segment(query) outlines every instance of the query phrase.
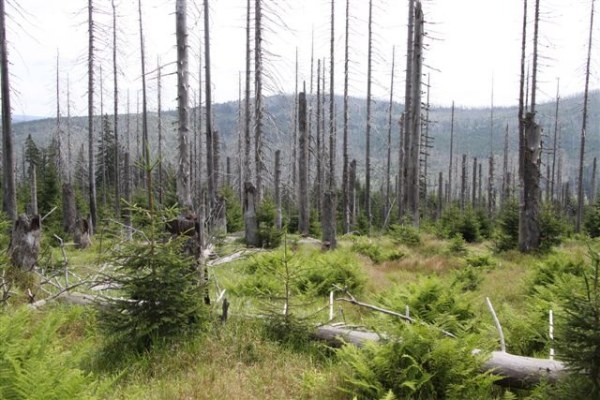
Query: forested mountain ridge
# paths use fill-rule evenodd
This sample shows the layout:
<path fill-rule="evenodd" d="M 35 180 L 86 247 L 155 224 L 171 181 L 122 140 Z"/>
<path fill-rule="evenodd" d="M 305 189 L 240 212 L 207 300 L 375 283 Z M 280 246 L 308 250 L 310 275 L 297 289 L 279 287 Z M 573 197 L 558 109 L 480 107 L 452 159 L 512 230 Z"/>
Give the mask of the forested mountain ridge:
<path fill-rule="evenodd" d="M 489 158 L 490 153 L 494 154 L 497 171 L 501 166 L 506 133 L 508 128 L 509 169 L 515 171 L 518 146 L 517 111 L 516 107 L 482 107 L 476 108 L 456 107 L 454 115 L 454 159 L 466 154 L 469 160 L 476 157 L 480 160 Z M 292 134 L 294 127 L 294 96 L 277 95 L 265 98 L 265 107 L 268 115 L 265 131 L 267 146 L 267 157 L 280 148 L 287 156 L 283 159 L 291 164 Z M 583 95 L 560 99 L 558 119 L 558 148 L 563 158 L 563 176 L 575 176 L 574 170 L 578 161 Z M 429 155 L 428 169 L 430 177 L 436 176 L 441 171 L 446 175 L 448 168 L 452 114 L 451 108 L 432 106 L 428 113 L 429 125 L 423 129 L 432 140 Z M 213 105 L 215 129 L 219 132 L 222 152 L 222 164 L 228 156 L 236 163 L 238 153 L 238 138 L 240 134 L 239 107 L 237 102 L 228 102 Z M 351 159 L 357 159 L 360 174 L 364 167 L 364 158 L 366 115 L 366 99 L 351 97 L 349 101 L 349 150 Z M 372 165 L 376 176 L 380 175 L 386 161 L 389 103 L 384 100 L 374 100 L 373 107 Z M 56 118 L 35 120 L 14 123 L 15 146 L 19 160 L 27 136 L 31 135 L 38 146 L 46 146 L 57 130 Z M 589 166 L 600 148 L 600 91 L 592 91 L 590 95 L 588 127 L 593 127 L 587 132 L 586 159 L 584 165 Z M 66 131 L 71 131 L 73 160 L 81 150 L 87 136 L 87 117 L 73 117 L 68 121 L 64 116 L 60 122 L 63 140 L 66 141 Z M 549 152 L 553 146 L 556 103 L 548 102 L 537 106 L 537 117 L 544 131 L 543 148 Z M 121 143 L 126 146 L 129 141 L 131 152 L 135 155 L 141 135 L 141 120 L 134 114 L 120 116 Z M 163 122 L 164 147 L 167 161 L 175 158 L 177 121 L 175 111 L 162 112 Z M 394 103 L 392 123 L 392 165 L 395 172 L 398 158 L 399 121 L 403 108 L 402 104 Z M 148 122 L 152 153 L 156 156 L 158 132 L 158 121 L 156 112 L 150 112 Z M 343 124 L 340 98 L 336 98 L 337 108 L 337 151 L 341 154 Z M 313 120 L 311 124 L 311 145 L 314 154 L 316 126 Z M 314 98 L 309 97 L 309 107 L 313 108 L 311 113 L 314 121 L 316 104 Z M 198 112 L 191 110 L 191 120 L 195 121 Z M 192 122 L 192 129 L 196 130 L 201 121 Z M 100 117 L 95 128 L 100 132 Z M 543 154 L 542 163 L 547 162 L 547 156 Z M 483 169 L 488 170 L 486 161 Z"/>

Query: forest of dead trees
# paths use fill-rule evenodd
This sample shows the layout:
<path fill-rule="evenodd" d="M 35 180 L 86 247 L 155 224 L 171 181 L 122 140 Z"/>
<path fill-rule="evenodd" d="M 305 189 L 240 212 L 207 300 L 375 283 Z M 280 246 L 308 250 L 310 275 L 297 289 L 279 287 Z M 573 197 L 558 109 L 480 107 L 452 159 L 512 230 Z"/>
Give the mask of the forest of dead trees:
<path fill-rule="evenodd" d="M 122 94 L 119 70 L 119 7 L 111 0 L 109 29 L 97 29 L 99 16 L 96 1 L 88 0 L 87 17 L 88 51 L 87 55 L 88 111 L 85 141 L 77 140 L 70 111 L 60 109 L 63 78 L 58 54 L 56 68 L 56 120 L 49 145 L 40 147 L 29 135 L 22 149 L 15 149 L 10 105 L 11 91 L 7 43 L 14 39 L 7 36 L 5 1 L 0 0 L 0 42 L 2 106 L 2 178 L 3 210 L 12 222 L 22 213 L 59 219 L 62 230 L 84 247 L 96 228 L 112 220 L 123 226 L 130 237 L 133 223 L 126 204 L 144 204 L 150 210 L 177 204 L 187 218 L 199 218 L 208 232 L 218 234 L 227 229 L 243 230 L 225 219 L 237 207 L 248 246 L 263 246 L 260 233 L 262 225 L 309 235 L 320 235 L 325 248 L 335 248 L 337 234 L 378 231 L 397 223 L 418 226 L 441 217 L 446 209 L 473 210 L 492 219 L 509 204 L 519 205 L 519 248 L 523 251 L 535 251 L 540 245 L 540 210 L 546 206 L 571 220 L 576 231 L 582 230 L 585 207 L 596 202 L 596 158 L 585 151 L 594 2 L 591 1 L 589 46 L 582 122 L 578 180 L 565 179 L 558 115 L 561 101 L 557 87 L 554 119 L 543 133 L 536 113 L 537 65 L 540 1 L 523 3 L 521 62 L 518 112 L 506 127 L 495 125 L 493 99 L 490 118 L 490 141 L 503 142 L 501 151 L 491 149 L 486 157 L 458 154 L 455 147 L 454 105 L 446 118 L 449 147 L 437 150 L 430 113 L 428 72 L 425 67 L 427 34 L 427 2 L 408 0 L 407 53 L 401 56 L 393 49 L 389 87 L 390 96 L 385 121 L 374 120 L 372 92 L 373 0 L 369 0 L 365 114 L 360 126 L 362 145 L 351 148 L 351 116 L 348 86 L 352 53 L 350 46 L 352 1 L 330 0 L 331 22 L 327 39 L 331 52 L 324 57 L 311 56 L 310 81 L 294 83 L 296 90 L 286 111 L 292 124 L 277 129 L 286 133 L 273 140 L 273 116 L 267 106 L 269 93 L 269 43 L 265 38 L 273 11 L 260 0 L 246 1 L 246 62 L 239 80 L 239 101 L 230 118 L 235 118 L 235 132 L 217 131 L 211 91 L 220 84 L 211 80 L 210 0 L 202 1 L 202 39 L 197 53 L 200 69 L 191 72 L 187 0 L 175 1 L 176 60 L 148 60 L 145 55 L 143 5 L 137 0 L 140 78 L 141 87 L 134 100 Z M 163 71 L 174 63 L 177 82 L 177 112 L 174 127 L 165 124 L 167 111 L 161 109 Z M 400 71 L 404 71 L 404 103 L 400 108 L 393 100 L 398 87 Z M 334 48 L 341 37 L 344 45 L 343 71 L 338 71 Z M 98 57 L 99 42 L 110 42 L 111 56 Z M 157 112 L 148 111 L 148 96 L 156 96 Z M 386 150 L 373 154 L 373 134 Z M 344 81 L 343 97 L 333 91 L 337 79 Z M 147 78 L 156 80 L 156 92 L 147 91 Z M 113 88 L 111 99 L 104 98 L 104 84 Z M 345 14 L 345 25 L 338 26 L 334 15 Z M 195 75 L 199 86 L 192 91 L 189 77 Z M 448 163 L 432 159 L 434 148 Z M 373 168 L 373 157 L 382 162 L 383 168 Z M 513 156 L 514 142 L 519 144 L 517 162 Z M 127 114 L 118 114 L 121 105 L 126 104 Z"/>

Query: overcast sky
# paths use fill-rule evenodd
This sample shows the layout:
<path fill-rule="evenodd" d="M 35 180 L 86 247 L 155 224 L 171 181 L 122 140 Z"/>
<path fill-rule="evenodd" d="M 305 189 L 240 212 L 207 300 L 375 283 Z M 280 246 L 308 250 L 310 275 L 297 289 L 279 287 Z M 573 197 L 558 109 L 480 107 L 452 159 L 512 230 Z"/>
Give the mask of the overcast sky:
<path fill-rule="evenodd" d="M 494 88 L 494 105 L 513 105 L 517 103 L 522 12 L 522 0 L 423 0 L 428 38 L 424 72 L 431 76 L 431 104 L 438 105 L 489 106 Z M 61 115 L 67 114 L 67 82 L 70 88 L 71 115 L 86 114 L 87 0 L 8 0 L 11 83 L 14 94 L 12 101 L 14 114 L 54 116 L 56 112 L 56 57 L 60 54 Z M 329 58 L 329 22 L 330 0 L 280 0 L 278 8 L 266 9 L 267 17 L 264 49 L 268 54 L 266 65 L 270 78 L 268 94 L 294 92 L 295 53 L 298 48 L 300 82 L 305 79 L 310 90 L 311 43 L 314 39 L 314 58 Z M 589 17 L 590 0 L 541 0 L 539 101 L 551 100 L 555 97 L 556 81 L 560 77 L 561 93 L 566 96 L 583 90 Z M 245 65 L 245 0 L 211 0 L 211 47 L 214 102 L 238 100 L 238 82 Z M 402 102 L 405 62 L 407 0 L 374 0 L 374 95 L 387 100 L 391 69 L 392 47 L 396 45 L 396 100 Z M 126 97 L 130 95 L 130 111 L 135 112 L 136 97 L 141 87 L 140 72 L 137 0 L 116 0 L 119 17 L 119 88 L 121 100 L 120 112 L 126 112 Z M 142 5 L 147 63 L 146 71 L 154 71 L 159 57 L 166 75 L 175 71 L 174 0 L 144 0 Z M 351 95 L 366 96 L 367 18 L 367 0 L 351 0 Z M 112 111 L 112 80 L 110 22 L 110 0 L 98 0 L 98 65 L 102 65 L 105 112 Z M 188 0 L 192 83 L 196 92 L 201 31 L 201 0 Z M 343 90 L 343 54 L 345 1 L 336 0 L 336 42 L 335 89 L 340 95 Z M 175 107 L 175 77 L 171 75 L 164 78 L 164 108 Z M 149 73 L 150 110 L 156 107 L 156 73 Z M 591 87 L 596 88 L 599 82 L 598 63 L 593 61 Z M 600 45 L 594 45 L 592 57 L 600 60 Z M 599 29 L 594 29 L 594 43 L 600 43 Z M 96 112 L 100 112 L 98 96 Z"/>

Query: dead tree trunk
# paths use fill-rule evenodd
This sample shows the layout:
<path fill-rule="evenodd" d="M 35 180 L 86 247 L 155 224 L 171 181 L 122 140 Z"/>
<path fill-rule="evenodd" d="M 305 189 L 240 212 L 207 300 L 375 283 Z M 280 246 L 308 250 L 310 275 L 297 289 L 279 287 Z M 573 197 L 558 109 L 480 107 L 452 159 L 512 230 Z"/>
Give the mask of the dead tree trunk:
<path fill-rule="evenodd" d="M 451 119 L 450 142 L 450 152 L 449 156 L 448 179 L 448 191 L 446 200 L 447 204 L 452 202 L 452 193 L 453 189 L 452 187 L 453 165 L 453 160 L 454 130 L 454 124 L 455 108 L 453 100 L 451 111 Z"/>
<path fill-rule="evenodd" d="M 345 54 L 344 59 L 344 83 L 343 116 L 343 160 L 342 181 L 343 233 L 345 234 L 350 232 L 350 207 L 349 170 L 348 138 L 349 102 L 348 96 L 349 84 L 349 16 L 350 0 L 346 0 L 345 23 L 345 37 L 344 50 Z"/>
<path fill-rule="evenodd" d="M 591 57 L 593 33 L 594 13 L 595 0 L 592 0 L 591 5 L 588 44 L 588 49 L 586 67 L 586 72 L 584 94 L 584 99 L 582 121 L 582 123 L 579 166 L 578 179 L 578 195 L 576 228 L 576 232 L 580 232 L 583 216 L 584 198 L 583 179 L 586 137 L 586 133 L 588 114 L 588 108 L 589 86 L 591 62 Z"/>
<path fill-rule="evenodd" d="M 592 170 L 592 174 L 590 186 L 590 203 L 595 203 L 596 199 L 596 185 L 597 161 L 597 157 L 594 157 L 593 162 Z"/>
<path fill-rule="evenodd" d="M 31 215 L 38 215 L 38 209 L 37 186 L 37 176 L 36 171 L 37 169 L 35 163 L 31 162 L 30 165 L 30 210 L 28 210 Z"/>
<path fill-rule="evenodd" d="M 559 82 L 557 79 L 557 88 L 555 108 L 554 121 L 554 133 L 553 137 L 552 158 L 551 183 L 551 189 L 550 187 L 551 194 L 551 198 L 553 199 L 557 198 L 555 189 L 556 177 L 556 167 L 558 144 L 558 123 L 559 103 L 560 99 L 559 92 Z"/>
<path fill-rule="evenodd" d="M 524 118 L 520 120 L 520 147 L 519 151 L 520 165 L 521 197 L 522 198 L 519 219 L 519 249 L 524 252 L 528 252 L 538 249 L 540 244 L 539 207 L 539 193 L 541 144 L 541 128 L 535 121 L 535 105 L 537 58 L 537 29 L 539 18 L 539 0 L 536 0 L 535 31 L 534 36 L 534 58 L 532 90 L 532 102 L 531 111 L 526 114 Z M 524 38 L 522 45 L 522 73 L 524 73 L 525 34 L 527 22 L 525 12 L 523 24 Z M 521 80 L 521 91 L 519 115 L 523 116 L 523 74 Z M 525 0 L 525 8 L 527 3 Z"/>
<path fill-rule="evenodd" d="M 298 195 L 299 201 L 299 231 L 301 235 L 308 235 L 310 223 L 309 218 L 309 192 L 308 185 L 309 173 L 308 156 L 309 150 L 307 126 L 307 107 L 305 87 L 299 95 L 298 101 L 299 145 L 299 158 L 298 162 L 299 182 L 299 191 Z"/>
<path fill-rule="evenodd" d="M 13 266 L 29 271 L 33 269 L 36 265 L 40 248 L 41 226 L 41 221 L 39 215 L 35 215 L 30 218 L 25 214 L 21 214 L 15 222 L 13 227 L 11 239 L 9 247 L 9 256 Z"/>
<path fill-rule="evenodd" d="M 2 169 L 3 173 L 2 177 L 3 191 L 3 209 L 11 221 L 15 221 L 17 217 L 16 182 L 15 173 L 15 167 L 11 113 L 9 74 L 8 47 L 6 32 L 6 23 L 5 0 L 0 0 L 0 73 L 1 85 L 2 131 Z"/>
<path fill-rule="evenodd" d="M 152 180 L 152 172 L 150 166 L 150 146 L 148 132 L 148 123 L 147 100 L 145 62 L 145 51 L 143 29 L 143 22 L 142 15 L 141 0 L 138 0 L 139 31 L 140 37 L 140 48 L 142 88 L 142 146 L 144 167 L 146 183 L 146 187 L 148 203 L 148 207 L 151 211 L 153 209 Z"/>
<path fill-rule="evenodd" d="M 275 220 L 275 228 L 279 230 L 282 228 L 282 213 L 280 188 L 281 182 L 281 150 L 277 150 L 275 153 L 275 162 L 274 193 L 274 199 L 276 211 Z"/>
<path fill-rule="evenodd" d="M 357 164 L 356 160 L 352 160 L 349 167 L 349 202 L 350 200 L 349 206 L 351 214 L 351 228 L 356 225 L 357 208 L 356 195 L 356 184 L 357 168 Z"/>
<path fill-rule="evenodd" d="M 465 210 L 467 191 L 467 158 L 466 154 L 463 154 L 462 157 L 461 177 L 460 206 L 461 210 Z"/>
<path fill-rule="evenodd" d="M 472 193 L 471 204 L 473 208 L 477 208 L 477 167 L 478 163 L 477 161 L 477 157 L 474 157 L 473 161 L 472 178 Z"/>
<path fill-rule="evenodd" d="M 120 181 L 120 173 L 121 169 L 120 164 L 120 151 L 118 113 L 119 100 L 118 81 L 118 74 L 117 51 L 118 46 L 117 41 L 117 14 L 115 1 L 111 0 L 112 12 L 112 20 L 113 24 L 112 28 L 113 50 L 112 54 L 113 62 L 113 102 L 114 106 L 113 111 L 113 118 L 115 145 L 114 155 L 115 181 L 115 213 L 117 220 L 120 220 L 121 215 L 120 208 L 121 192 Z M 75 217 L 73 214 L 73 222 Z"/>
<path fill-rule="evenodd" d="M 62 197 L 63 219 L 63 231 L 71 236 L 74 232 L 75 226 L 77 213 L 75 195 L 72 185 L 69 183 L 64 183 L 62 186 Z"/>
<path fill-rule="evenodd" d="M 336 221 L 335 217 L 336 213 L 336 193 L 332 190 L 328 190 L 323 193 L 323 202 L 322 225 L 322 249 L 331 250 L 335 249 L 337 245 L 336 236 Z"/>
<path fill-rule="evenodd" d="M 177 78 L 178 84 L 177 88 L 178 102 L 178 118 L 179 156 L 177 180 L 177 195 L 180 206 L 191 209 L 192 207 L 191 185 L 189 173 L 189 138 L 188 81 L 187 11 L 187 5 L 186 0 L 176 0 L 176 30 L 177 52 Z"/>
<path fill-rule="evenodd" d="M 255 0 L 255 40 L 254 44 L 255 48 L 255 135 L 255 160 L 256 182 L 256 201 L 260 202 L 262 194 L 262 176 L 264 168 L 263 165 L 263 118 L 264 111 L 263 106 L 263 51 L 262 47 L 263 43 L 263 35 L 262 18 L 263 14 L 262 7 L 262 0 Z"/>
<path fill-rule="evenodd" d="M 372 100 L 371 96 L 372 80 L 372 50 L 373 45 L 372 32 L 373 19 L 372 14 L 372 0 L 369 0 L 368 25 L 368 31 L 367 86 L 366 124 L 366 129 L 365 140 L 366 140 L 365 151 L 365 211 L 368 222 L 368 228 L 370 234 L 372 222 L 371 189 L 371 140 L 372 118 L 371 106 Z"/>
<path fill-rule="evenodd" d="M 88 3 L 88 88 L 88 176 L 89 198 L 89 205 L 91 220 L 91 225 L 95 227 L 97 223 L 96 184 L 95 175 L 94 135 L 93 123 L 94 111 L 94 36 L 95 27 L 93 17 L 93 0 L 89 0 Z"/>
<path fill-rule="evenodd" d="M 205 58 L 205 87 L 206 115 L 205 119 L 206 123 L 206 154 L 208 190 L 208 213 L 210 216 L 215 205 L 217 188 L 217 176 L 215 168 L 215 144 L 212 120 L 212 90 L 211 69 L 210 38 L 209 13 L 209 4 L 208 0 L 204 0 L 204 52 Z"/>
<path fill-rule="evenodd" d="M 245 232 L 245 238 L 247 246 L 255 247 L 259 244 L 258 231 L 256 212 L 256 189 L 250 182 L 246 182 L 245 185 L 244 210 Z"/>

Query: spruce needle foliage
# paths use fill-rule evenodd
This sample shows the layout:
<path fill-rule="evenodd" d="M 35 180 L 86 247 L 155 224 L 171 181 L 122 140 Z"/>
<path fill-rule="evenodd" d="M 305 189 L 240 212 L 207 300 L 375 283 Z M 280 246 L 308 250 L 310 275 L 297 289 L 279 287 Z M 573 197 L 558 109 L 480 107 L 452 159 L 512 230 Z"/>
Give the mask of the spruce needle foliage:
<path fill-rule="evenodd" d="M 148 240 L 129 243 L 114 251 L 110 258 L 110 262 L 118 267 L 110 278 L 121 287 L 122 298 L 110 298 L 107 305 L 100 307 L 99 323 L 106 336 L 109 352 L 114 349 L 114 355 L 129 351 L 136 353 L 144 352 L 161 343 L 178 339 L 201 331 L 208 319 L 208 311 L 203 304 L 203 288 L 199 281 L 199 276 L 193 257 L 183 254 L 184 242 L 190 238 L 170 237 L 163 233 L 162 218 L 157 214 L 148 212 L 134 207 L 132 211 L 145 214 L 148 219 Z M 172 209 L 166 211 L 173 215 Z"/>
<path fill-rule="evenodd" d="M 600 398 L 600 255 L 597 251 L 589 249 L 590 262 L 580 282 L 579 289 L 563 293 L 564 302 L 563 307 L 566 319 L 559 329 L 558 353 L 578 379 L 576 386 L 579 395 L 592 399 Z"/>

